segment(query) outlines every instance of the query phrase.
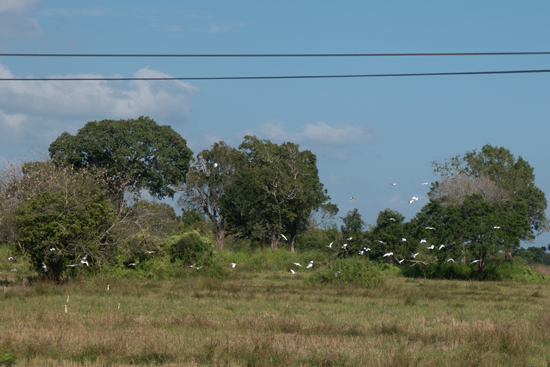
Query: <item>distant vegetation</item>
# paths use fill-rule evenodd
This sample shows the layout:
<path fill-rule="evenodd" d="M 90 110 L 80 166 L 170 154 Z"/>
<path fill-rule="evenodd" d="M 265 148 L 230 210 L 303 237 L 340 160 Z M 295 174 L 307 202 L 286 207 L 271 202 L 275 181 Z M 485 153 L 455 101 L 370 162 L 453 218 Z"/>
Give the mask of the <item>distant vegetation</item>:
<path fill-rule="evenodd" d="M 248 135 L 237 149 L 219 141 L 194 157 L 184 139 L 168 126 L 160 126 L 147 116 L 132 120 L 108 120 L 88 122 L 75 136 L 64 133 L 51 144 L 48 157 L 32 161 L 12 162 L 2 174 L 0 182 L 0 232 L 4 256 L 16 259 L 4 268 L 11 271 L 5 282 L 24 273 L 39 280 L 61 281 L 101 275 L 161 279 L 188 275 L 190 268 L 220 279 L 228 275 L 224 258 L 234 256 L 236 263 L 253 271 L 278 264 L 279 270 L 298 270 L 292 263 L 278 263 L 280 254 L 258 263 L 258 251 L 312 255 L 301 261 L 314 261 L 317 271 L 311 280 L 324 284 L 343 282 L 373 287 L 381 283 L 380 271 L 385 268 L 409 277 L 493 280 L 541 280 L 538 275 L 527 270 L 523 265 L 550 264 L 550 257 L 545 248 L 520 248 L 520 241 L 531 239 L 550 228 L 545 213 L 547 203 L 543 192 L 535 186 L 533 168 L 524 160 L 506 149 L 490 146 L 433 164 L 438 180 L 429 185 L 429 201 L 408 223 L 400 212 L 387 208 L 381 210 L 375 224 L 366 224 L 356 208 L 342 216 L 340 229 L 336 224 L 337 209 L 319 179 L 316 155 L 290 142 L 277 144 Z M 156 201 L 165 197 L 175 197 L 182 215 L 177 215 L 173 207 Z"/>

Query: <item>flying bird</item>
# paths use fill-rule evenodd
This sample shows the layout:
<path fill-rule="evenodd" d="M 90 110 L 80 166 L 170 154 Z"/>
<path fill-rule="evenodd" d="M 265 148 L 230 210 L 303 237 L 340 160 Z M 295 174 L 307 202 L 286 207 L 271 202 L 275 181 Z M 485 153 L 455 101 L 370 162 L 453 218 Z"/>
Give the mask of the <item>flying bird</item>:
<path fill-rule="evenodd" d="M 290 272 L 293 274 L 297 273 L 293 270 L 291 269 L 290 269 Z"/>
<path fill-rule="evenodd" d="M 362 249 L 366 252 L 371 251 L 370 248 L 364 248 Z"/>
<path fill-rule="evenodd" d="M 42 267 L 44 270 L 44 272 L 47 272 L 48 271 L 47 268 L 46 264 L 43 262 L 42 263 Z"/>
<path fill-rule="evenodd" d="M 390 186 L 394 186 L 398 184 L 396 183 L 389 183 Z"/>
<path fill-rule="evenodd" d="M 75 267 L 79 265 L 80 264 L 69 264 L 71 265 L 67 265 L 67 267 Z"/>
<path fill-rule="evenodd" d="M 350 201 L 351 203 L 354 199 L 355 201 L 355 197 L 353 196 L 350 197 Z"/>
<path fill-rule="evenodd" d="M 431 247 L 427 247 L 427 249 L 432 250 L 434 249 L 434 245 L 429 246 Z"/>
<path fill-rule="evenodd" d="M 13 257 L 11 257 L 11 256 L 6 259 L 9 261 L 13 261 L 14 260 Z"/>
<path fill-rule="evenodd" d="M 348 244 L 343 244 L 342 247 L 342 249 L 346 249 L 346 248 Z"/>
<path fill-rule="evenodd" d="M 218 163 L 214 163 L 214 168 L 217 168 L 218 167 Z"/>
<path fill-rule="evenodd" d="M 87 265 L 85 266 L 89 266 L 88 262 L 84 260 L 81 260 L 80 263 L 85 264 Z"/>
<path fill-rule="evenodd" d="M 425 229 L 431 230 L 435 230 L 435 228 L 433 227 L 425 227 Z"/>
<path fill-rule="evenodd" d="M 407 241 L 406 238 L 402 238 L 402 242 L 406 242 Z"/>
<path fill-rule="evenodd" d="M 419 199 L 419 198 L 414 196 L 413 195 L 412 200 L 418 201 Z"/>
<path fill-rule="evenodd" d="M 478 262 L 481 260 L 475 260 L 470 263 L 471 264 L 473 264 Z"/>
<path fill-rule="evenodd" d="M 292 263 L 297 266 L 302 267 L 302 265 L 296 262 L 297 263 Z"/>
<path fill-rule="evenodd" d="M 65 313 L 67 313 L 67 305 L 65 305 Z"/>
<path fill-rule="evenodd" d="M 352 237 L 350 237 L 345 240 L 352 240 Z"/>
<path fill-rule="evenodd" d="M 134 266 L 134 267 L 140 262 L 136 262 L 128 264 L 128 266 Z"/>
<path fill-rule="evenodd" d="M 69 295 L 67 295 L 67 301 L 66 301 L 68 304 L 69 300 Z"/>
<path fill-rule="evenodd" d="M 308 265 L 305 267 L 308 268 L 308 269 L 312 267 L 313 267 L 313 261 L 310 261 Z"/>
<path fill-rule="evenodd" d="M 394 255 L 393 254 L 393 252 L 390 252 L 383 255 L 383 257 L 386 257 Z"/>
<path fill-rule="evenodd" d="M 231 263 L 231 267 L 234 268 L 236 267 L 236 263 Z"/>
<path fill-rule="evenodd" d="M 329 248 L 333 248 L 332 247 L 333 242 L 332 242 L 327 246 L 325 247 Z"/>
<path fill-rule="evenodd" d="M 413 259 L 417 257 L 416 256 L 420 253 L 415 253 L 411 254 Z"/>
<path fill-rule="evenodd" d="M 446 246 L 444 245 L 440 245 L 439 250 L 440 250 Z"/>
<path fill-rule="evenodd" d="M 337 277 L 340 272 L 341 274 L 342 270 L 340 270 L 335 273 L 335 277 Z"/>
<path fill-rule="evenodd" d="M 394 222 L 397 220 L 394 218 L 389 218 L 389 220 Z"/>
<path fill-rule="evenodd" d="M 144 253 L 149 254 L 153 254 L 157 252 L 153 251 L 147 251 Z"/>
<path fill-rule="evenodd" d="M 387 243 L 380 240 L 378 240 L 376 241 L 382 244 L 386 244 Z"/>
<path fill-rule="evenodd" d="M 53 248 L 50 248 L 49 252 L 50 251 L 54 251 L 57 249 Z"/>
<path fill-rule="evenodd" d="M 11 270 L 13 272 L 18 272 L 17 269 L 16 269 L 12 267 Z"/>
<path fill-rule="evenodd" d="M 357 253 L 361 256 L 365 255 L 364 254 L 364 250 L 362 250 Z"/>
<path fill-rule="evenodd" d="M 414 202 L 415 200 L 407 200 L 409 204 L 415 203 Z"/>
<path fill-rule="evenodd" d="M 494 229 L 501 229 L 501 227 L 499 226 L 494 226 Z"/>
<path fill-rule="evenodd" d="M 283 234 L 280 235 L 286 240 L 284 241 L 288 241 L 287 237 Z"/>
<path fill-rule="evenodd" d="M 446 261 L 448 263 L 449 262 L 453 262 L 454 264 L 454 260 L 451 258 Z"/>
<path fill-rule="evenodd" d="M 423 183 L 421 184 L 423 185 L 429 185 L 429 183 L 427 182 Z"/>
<path fill-rule="evenodd" d="M 420 244 L 425 243 L 427 243 L 427 240 L 424 238 L 420 240 Z"/>
<path fill-rule="evenodd" d="M 397 260 L 398 263 L 401 264 L 403 263 L 404 259 L 400 260 Z"/>

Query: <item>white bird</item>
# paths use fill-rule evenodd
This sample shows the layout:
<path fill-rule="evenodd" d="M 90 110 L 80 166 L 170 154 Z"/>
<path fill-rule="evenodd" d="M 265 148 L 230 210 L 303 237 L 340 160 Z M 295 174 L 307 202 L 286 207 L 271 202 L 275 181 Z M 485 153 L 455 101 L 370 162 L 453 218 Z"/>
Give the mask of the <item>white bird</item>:
<path fill-rule="evenodd" d="M 431 230 L 435 230 L 435 228 L 433 227 L 425 227 L 425 229 Z"/>
<path fill-rule="evenodd" d="M 325 247 L 329 248 L 333 248 L 332 247 L 333 242 L 332 242 L 327 246 Z"/>
<path fill-rule="evenodd" d="M 193 264 L 188 267 L 193 268 L 196 266 L 196 265 L 197 264 Z"/>
<path fill-rule="evenodd" d="M 494 229 L 499 229 L 502 227 L 498 226 L 494 226 Z"/>
<path fill-rule="evenodd" d="M 434 249 L 434 245 L 429 246 L 431 247 L 427 247 L 427 249 L 432 250 Z"/>
<path fill-rule="evenodd" d="M 199 266 L 201 267 L 195 267 L 196 270 L 198 270 L 202 268 L 204 266 Z"/>
<path fill-rule="evenodd" d="M 398 184 L 396 183 L 389 183 L 390 186 L 394 186 Z"/>
<path fill-rule="evenodd" d="M 419 199 L 419 198 L 414 196 L 413 195 L 412 200 L 418 201 Z"/>
<path fill-rule="evenodd" d="M 67 295 L 67 301 L 66 301 L 68 304 L 69 300 L 69 295 Z"/>
<path fill-rule="evenodd" d="M 86 266 L 89 266 L 88 262 L 84 260 L 79 261 L 83 264 L 86 264 Z"/>
<path fill-rule="evenodd" d="M 378 240 L 376 241 L 382 244 L 386 244 L 386 243 L 380 240 Z"/>
<path fill-rule="evenodd" d="M 452 259 L 449 259 L 445 262 L 449 263 L 447 262 L 453 262 L 455 261 L 451 258 Z"/>
<path fill-rule="evenodd" d="M 446 246 L 444 245 L 440 245 L 439 250 L 440 250 Z"/>
<path fill-rule="evenodd" d="M 478 262 L 481 260 L 475 260 L 470 263 L 473 264 Z"/>
<path fill-rule="evenodd" d="M 120 303 L 118 303 L 118 307 L 116 308 L 120 309 Z"/>
<path fill-rule="evenodd" d="M 352 240 L 352 237 L 350 237 L 345 240 Z"/>
<path fill-rule="evenodd" d="M 393 252 L 390 252 L 383 255 L 383 257 L 386 257 L 394 255 L 393 254 Z"/>
<path fill-rule="evenodd" d="M 16 269 L 12 267 L 11 270 L 13 272 L 18 272 L 17 269 Z"/>
<path fill-rule="evenodd" d="M 43 261 L 42 263 L 42 267 L 44 270 L 44 272 L 47 272 L 47 267 L 45 263 Z"/>
<path fill-rule="evenodd" d="M 406 238 L 402 238 L 402 242 L 406 242 L 407 241 Z"/>
<path fill-rule="evenodd" d="M 67 313 L 67 305 L 65 305 L 65 313 Z"/>
<path fill-rule="evenodd" d="M 308 265 L 305 267 L 308 268 L 308 269 L 312 267 L 313 267 L 313 261 L 310 261 Z"/>
<path fill-rule="evenodd" d="M 346 249 L 346 248 L 348 244 L 343 244 L 342 247 L 342 249 Z"/>
<path fill-rule="evenodd" d="M 407 200 L 409 204 L 415 203 L 414 202 L 415 200 Z"/>
<path fill-rule="evenodd" d="M 292 263 L 297 266 L 302 267 L 302 265 L 296 262 L 297 263 Z"/>
<path fill-rule="evenodd" d="M 9 261 L 13 261 L 14 260 L 13 257 L 8 257 L 7 260 Z"/>
<path fill-rule="evenodd" d="M 128 264 L 128 266 L 134 266 L 134 267 L 140 262 L 136 262 Z"/>
<path fill-rule="evenodd" d="M 109 291 L 109 285 L 107 285 L 107 291 Z"/>
<path fill-rule="evenodd" d="M 67 267 L 75 267 L 79 265 L 80 264 L 69 264 L 71 265 L 67 265 Z"/>
<path fill-rule="evenodd" d="M 366 252 L 371 251 L 370 248 L 364 248 L 363 250 Z"/>
<path fill-rule="evenodd" d="M 48 251 L 55 251 L 57 249 L 54 248 L 52 248 Z"/>
<path fill-rule="evenodd" d="M 364 254 L 364 250 L 362 250 L 357 253 L 361 256 L 365 255 Z"/>
<path fill-rule="evenodd" d="M 236 267 L 236 263 L 231 263 L 231 267 L 234 268 Z"/>
<path fill-rule="evenodd" d="M 284 241 L 288 241 L 287 237 L 283 234 L 280 235 L 286 240 Z"/>
<path fill-rule="evenodd" d="M 394 222 L 397 220 L 394 218 L 389 218 L 389 220 Z"/>
<path fill-rule="evenodd" d="M 337 277 L 340 272 L 341 274 L 342 270 L 340 270 L 335 273 L 335 277 Z"/>
<path fill-rule="evenodd" d="M 427 182 L 423 183 L 421 184 L 423 185 L 429 185 L 429 183 Z"/>
<path fill-rule="evenodd" d="M 293 274 L 297 273 L 293 270 L 291 269 L 290 269 L 290 272 Z"/>
<path fill-rule="evenodd" d="M 144 253 L 149 254 L 153 254 L 157 252 L 153 251 L 147 251 Z"/>
<path fill-rule="evenodd" d="M 355 201 L 355 197 L 353 196 L 350 197 L 350 201 L 351 203 L 354 199 Z"/>
<path fill-rule="evenodd" d="M 218 163 L 214 163 L 214 168 L 217 168 L 218 167 Z"/>
<path fill-rule="evenodd" d="M 397 260 L 397 261 L 399 264 L 403 263 L 404 259 L 400 260 Z"/>
<path fill-rule="evenodd" d="M 416 256 L 420 253 L 415 253 L 411 254 L 413 259 L 417 257 Z"/>
<path fill-rule="evenodd" d="M 424 238 L 420 240 L 420 244 L 425 243 L 428 241 Z"/>
<path fill-rule="evenodd" d="M 88 256 L 86 253 L 85 256 L 81 259 L 83 260 L 87 260 L 87 256 Z"/>

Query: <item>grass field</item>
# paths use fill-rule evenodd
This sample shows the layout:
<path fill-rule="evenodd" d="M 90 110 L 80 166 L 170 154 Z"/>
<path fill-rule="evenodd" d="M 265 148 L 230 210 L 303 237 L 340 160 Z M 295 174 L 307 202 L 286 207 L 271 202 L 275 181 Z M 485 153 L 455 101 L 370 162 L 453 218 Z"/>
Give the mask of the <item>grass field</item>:
<path fill-rule="evenodd" d="M 549 283 L 478 282 L 413 279 L 387 275 L 383 284 L 374 289 L 357 288 L 349 286 L 325 287 L 306 282 L 306 271 L 293 275 L 285 271 L 273 270 L 264 272 L 234 272 L 226 281 L 198 276 L 175 280 L 159 281 L 98 278 L 56 285 L 41 282 L 30 286 L 10 284 L 0 295 L 0 350 L 10 350 L 18 358 L 17 366 L 120 366 L 124 365 L 215 366 L 547 366 L 550 361 Z"/>

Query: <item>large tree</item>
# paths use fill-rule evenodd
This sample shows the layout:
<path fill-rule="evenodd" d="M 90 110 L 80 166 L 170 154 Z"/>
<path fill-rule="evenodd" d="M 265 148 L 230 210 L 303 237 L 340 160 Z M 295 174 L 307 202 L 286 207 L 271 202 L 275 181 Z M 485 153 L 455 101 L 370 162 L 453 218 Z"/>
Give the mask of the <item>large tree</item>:
<path fill-rule="evenodd" d="M 184 181 L 189 167 L 189 162 L 192 157 L 192 152 L 187 146 L 185 140 L 168 125 L 158 125 L 154 120 L 147 117 L 139 117 L 138 119 L 118 120 L 106 120 L 89 122 L 74 135 L 64 132 L 50 145 L 49 152 L 52 159 L 57 162 L 67 165 L 73 165 L 77 168 L 90 167 L 97 167 L 105 170 L 113 186 L 121 187 L 129 181 L 131 190 L 147 189 L 151 195 L 157 198 L 171 197 L 175 194 L 174 186 Z"/>
<path fill-rule="evenodd" d="M 435 184 L 430 193 L 431 198 L 445 198 L 444 202 L 452 204 L 459 204 L 468 196 L 479 194 L 488 202 L 507 202 L 512 201 L 516 203 L 524 202 L 527 206 L 526 218 L 529 220 L 530 230 L 524 233 L 523 239 L 532 239 L 538 234 L 549 230 L 549 223 L 545 213 L 547 202 L 544 194 L 535 184 L 534 169 L 521 157 L 516 158 L 509 150 L 502 147 L 494 147 L 486 144 L 479 152 L 475 150 L 467 153 L 463 156 L 457 156 L 447 160 L 443 163 L 433 162 L 435 173 L 440 175 L 440 181 Z"/>
<path fill-rule="evenodd" d="M 280 145 L 251 136 L 246 136 L 239 149 L 244 154 L 247 163 L 238 173 L 227 190 L 222 210 L 234 228 L 244 234 L 248 234 L 259 241 L 262 246 L 270 242 L 272 248 L 277 248 L 280 239 L 286 237 L 290 243 L 291 251 L 295 251 L 296 236 L 306 229 L 311 213 L 329 200 L 327 193 L 319 179 L 315 156 L 310 150 L 300 151 L 297 144 L 287 142 Z"/>
<path fill-rule="evenodd" d="M 217 249 L 223 249 L 226 237 L 226 218 L 224 214 L 221 210 L 221 200 L 235 175 L 245 163 L 244 155 L 241 152 L 223 142 L 213 144 L 210 148 L 199 153 L 193 163 L 186 177 L 186 182 L 177 188 L 182 193 L 177 203 L 184 209 L 194 209 L 204 214 L 210 220 L 216 240 Z"/>

